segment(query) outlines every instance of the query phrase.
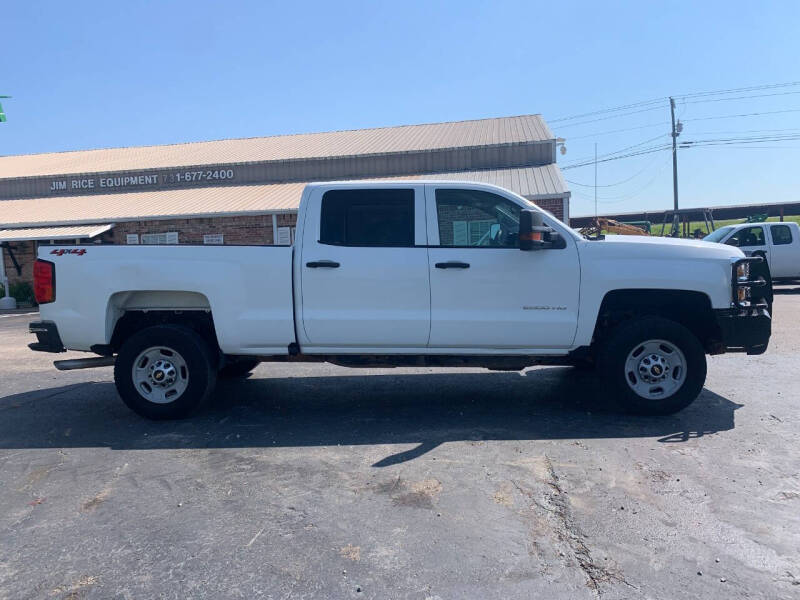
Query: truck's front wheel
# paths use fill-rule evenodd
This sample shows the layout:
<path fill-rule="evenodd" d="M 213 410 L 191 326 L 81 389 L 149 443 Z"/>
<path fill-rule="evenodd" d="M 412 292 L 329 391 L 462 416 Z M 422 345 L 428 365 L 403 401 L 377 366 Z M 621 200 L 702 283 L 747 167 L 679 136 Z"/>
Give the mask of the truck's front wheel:
<path fill-rule="evenodd" d="M 612 333 L 601 352 L 601 366 L 603 375 L 607 380 L 609 390 L 628 412 L 637 414 L 656 415 L 672 414 L 690 405 L 701 392 L 706 378 L 707 367 L 703 346 L 694 334 L 679 323 L 659 317 L 642 317 L 625 323 Z"/>
<path fill-rule="evenodd" d="M 193 330 L 179 326 L 164 325 L 149 327 L 133 335 L 122 345 L 115 363 L 114 375 L 117 389 L 124 403 L 139 415 L 150 419 L 159 420 L 183 418 L 198 408 L 211 394 L 216 382 L 216 373 L 208 344 Z"/>

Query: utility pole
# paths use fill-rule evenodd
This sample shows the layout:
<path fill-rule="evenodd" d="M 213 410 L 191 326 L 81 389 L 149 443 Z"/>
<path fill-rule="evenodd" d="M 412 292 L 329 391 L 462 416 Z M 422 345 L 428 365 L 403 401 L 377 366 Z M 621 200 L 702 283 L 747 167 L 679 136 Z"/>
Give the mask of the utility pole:
<path fill-rule="evenodd" d="M 670 96 L 671 123 L 672 127 L 671 131 L 672 141 L 673 175 L 674 216 L 673 217 L 672 236 L 675 237 L 678 232 L 679 215 L 678 214 L 679 205 L 678 196 L 678 182 L 677 159 L 677 138 L 680 133 L 681 127 L 679 122 L 676 128 L 675 111 L 675 100 Z"/>
<path fill-rule="evenodd" d="M 594 148 L 595 161 L 594 164 L 594 197 L 595 217 L 595 221 L 597 225 L 598 231 L 598 235 L 600 230 L 599 226 L 598 213 L 597 188 L 597 144 L 595 141 Z"/>
<path fill-rule="evenodd" d="M 5 247 L 0 245 L 0 284 L 3 288 L 3 294 L 0 298 L 0 309 L 16 309 L 17 305 L 16 300 L 10 296 L 9 283 L 7 276 L 6 278 L 4 259 Z M 1 103 L 0 106 L 0 123 L 4 122 L 7 120 Z M 0 98 L 10 98 L 10 96 L 0 95 Z"/>

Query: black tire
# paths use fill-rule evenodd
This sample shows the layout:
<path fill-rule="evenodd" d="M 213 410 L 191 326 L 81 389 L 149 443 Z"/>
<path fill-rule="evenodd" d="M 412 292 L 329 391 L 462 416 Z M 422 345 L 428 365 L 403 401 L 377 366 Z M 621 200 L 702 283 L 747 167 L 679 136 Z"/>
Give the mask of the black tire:
<path fill-rule="evenodd" d="M 218 372 L 218 378 L 234 378 L 246 376 L 259 365 L 261 361 L 257 359 L 244 358 L 240 359 L 229 360 Z"/>
<path fill-rule="evenodd" d="M 707 372 L 706 358 L 703 346 L 694 334 L 679 323 L 661 317 L 649 316 L 634 319 L 621 324 L 611 334 L 601 349 L 600 364 L 602 374 L 607 384 L 608 393 L 629 413 L 645 415 L 666 415 L 675 413 L 690 405 L 699 395 L 703 388 Z M 636 393 L 628 383 L 629 376 L 635 384 L 637 373 L 626 373 L 626 363 L 629 356 L 646 342 L 652 340 L 664 340 L 674 345 L 682 353 L 685 360 L 685 371 L 682 384 L 670 394 L 651 398 L 646 398 Z M 652 384 L 651 388 L 656 389 L 659 384 Z"/>
<path fill-rule="evenodd" d="M 193 330 L 181 326 L 165 325 L 148 327 L 131 336 L 122 346 L 115 362 L 114 373 L 116 387 L 124 403 L 139 415 L 152 420 L 164 420 L 185 418 L 195 411 L 208 400 L 216 384 L 217 372 L 209 345 Z M 134 362 L 146 350 L 154 347 L 163 347 L 178 354 L 178 358 L 185 362 L 185 367 L 178 369 L 178 378 L 183 377 L 186 382 L 184 390 L 174 400 L 158 403 L 149 400 L 136 386 L 133 373 Z M 148 364 L 146 359 L 140 359 L 140 363 Z"/>

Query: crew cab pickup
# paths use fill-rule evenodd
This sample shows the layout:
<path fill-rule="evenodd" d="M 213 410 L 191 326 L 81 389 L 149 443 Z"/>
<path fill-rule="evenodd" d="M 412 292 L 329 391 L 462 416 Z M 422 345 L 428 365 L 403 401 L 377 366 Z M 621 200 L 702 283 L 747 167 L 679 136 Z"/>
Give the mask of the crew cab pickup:
<path fill-rule="evenodd" d="M 794 222 L 762 223 L 747 223 L 722 227 L 702 239 L 706 241 L 721 243 L 740 248 L 748 256 L 760 256 L 766 260 L 773 279 L 800 279 L 800 226 Z"/>
<path fill-rule="evenodd" d="M 31 349 L 58 353 L 67 349 L 96 353 L 97 357 L 55 362 L 62 369 L 114 364 L 115 384 L 124 402 L 137 413 L 155 419 L 186 417 L 212 394 L 217 378 L 246 374 L 260 362 L 323 361 L 350 367 L 433 366 L 476 366 L 515 371 L 535 364 L 595 367 L 608 383 L 603 386 L 627 411 L 665 415 L 686 407 L 701 393 L 706 376 L 706 355 L 729 351 L 759 354 L 766 350 L 771 330 L 769 280 L 759 276 L 760 257 L 746 258 L 739 248 L 700 241 L 615 236 L 588 240 L 520 196 L 495 186 L 471 183 L 403 181 L 390 183 L 346 182 L 310 184 L 303 191 L 293 246 L 135 246 L 93 245 L 41 247 L 35 267 L 35 290 L 42 320 L 29 326 L 38 339 Z"/>

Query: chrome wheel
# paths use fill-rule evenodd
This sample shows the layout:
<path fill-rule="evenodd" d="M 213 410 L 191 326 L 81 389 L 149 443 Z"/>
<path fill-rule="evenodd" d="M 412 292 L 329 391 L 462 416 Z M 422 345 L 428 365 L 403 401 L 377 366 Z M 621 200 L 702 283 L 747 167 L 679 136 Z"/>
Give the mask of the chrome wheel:
<path fill-rule="evenodd" d="M 686 380 L 687 362 L 682 352 L 676 345 L 669 341 L 656 339 L 646 341 L 638 345 L 628 354 L 625 364 L 625 378 L 629 386 L 638 396 L 648 399 L 657 399 L 668 398 L 677 392 Z"/>
<path fill-rule="evenodd" d="M 171 348 L 160 346 L 147 348 L 139 354 L 133 364 L 132 371 L 132 378 L 135 388 L 142 397 L 151 402 L 158 404 L 165 404 L 173 402 L 182 396 L 188 387 L 189 373 L 186 362 L 180 354 Z"/>

